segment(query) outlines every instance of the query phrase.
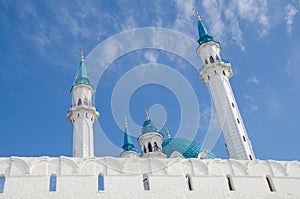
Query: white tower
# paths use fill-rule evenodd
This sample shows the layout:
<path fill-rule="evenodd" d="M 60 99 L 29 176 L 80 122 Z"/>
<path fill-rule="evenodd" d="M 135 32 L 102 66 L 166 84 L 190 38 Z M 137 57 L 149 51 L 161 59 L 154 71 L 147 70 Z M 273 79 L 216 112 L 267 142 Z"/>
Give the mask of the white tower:
<path fill-rule="evenodd" d="M 198 56 L 202 58 L 204 66 L 200 71 L 200 76 L 203 83 L 208 85 L 218 116 L 222 128 L 230 158 L 245 160 L 251 160 L 255 158 L 252 148 L 251 142 L 248 137 L 232 90 L 229 80 L 232 74 L 231 64 L 223 61 L 220 56 L 220 44 L 214 40 L 212 36 L 210 36 L 202 23 L 197 11 L 199 38 L 198 42 L 200 45 L 197 50 Z"/>
<path fill-rule="evenodd" d="M 142 157 L 153 157 L 164 158 L 167 156 L 162 152 L 162 148 L 163 136 L 161 133 L 157 132 L 156 126 L 153 123 L 150 118 L 147 110 L 145 108 L 146 115 L 146 119 L 144 123 L 143 124 L 142 131 L 142 135 L 139 136 L 138 141 L 139 145 L 141 146 L 142 152 Z"/>
<path fill-rule="evenodd" d="M 94 156 L 93 123 L 98 119 L 99 115 L 95 108 L 92 104 L 92 97 L 94 93 L 94 90 L 90 83 L 84 62 L 83 52 L 81 52 L 81 61 L 78 70 L 74 85 L 71 89 L 71 91 L 73 98 L 72 106 L 68 112 L 67 117 L 73 125 L 73 157 L 81 157 L 85 158 Z"/>

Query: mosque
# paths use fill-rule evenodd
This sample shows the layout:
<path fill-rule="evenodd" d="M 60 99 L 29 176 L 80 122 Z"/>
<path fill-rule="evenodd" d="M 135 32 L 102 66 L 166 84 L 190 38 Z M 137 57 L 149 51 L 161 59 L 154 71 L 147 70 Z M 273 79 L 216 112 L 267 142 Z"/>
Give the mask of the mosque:
<path fill-rule="evenodd" d="M 93 124 L 99 119 L 99 114 L 91 101 L 95 91 L 91 84 L 82 54 L 75 82 L 71 89 L 72 99 L 72 105 L 66 117 L 73 126 L 73 157 L 50 157 L 46 156 L 38 157 L 18 157 L 0 158 L 0 199 L 67 198 L 87 198 L 91 199 L 102 198 L 279 198 L 300 198 L 300 162 L 292 161 L 260 160 L 256 159 L 232 90 L 229 79 L 233 74 L 230 63 L 223 61 L 220 55 L 220 43 L 214 40 L 213 36 L 209 35 L 197 12 L 199 39 L 199 46 L 196 51 L 203 62 L 203 67 L 199 72 L 202 82 L 207 85 L 210 91 L 222 129 L 226 143 L 229 159 L 218 159 L 213 152 L 206 149 L 196 142 L 180 138 L 172 138 L 169 132 L 166 137 L 158 131 L 147 110 L 146 115 L 138 141 L 142 154 L 138 153 L 132 141 L 127 123 L 125 123 L 123 150 L 119 157 L 94 157 Z"/>

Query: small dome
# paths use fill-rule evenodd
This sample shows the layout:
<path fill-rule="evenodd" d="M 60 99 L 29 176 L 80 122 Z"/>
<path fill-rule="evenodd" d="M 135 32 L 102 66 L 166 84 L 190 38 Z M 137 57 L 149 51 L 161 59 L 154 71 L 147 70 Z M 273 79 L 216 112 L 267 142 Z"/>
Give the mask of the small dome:
<path fill-rule="evenodd" d="M 156 125 L 155 127 L 154 123 L 149 119 L 147 120 L 143 123 L 142 131 L 142 135 L 143 134 L 151 132 L 157 132 Z"/>
<path fill-rule="evenodd" d="M 187 140 L 182 138 L 172 138 L 168 139 L 165 139 L 163 143 L 162 142 L 163 152 L 168 156 L 166 157 L 170 157 L 171 154 L 176 151 L 180 153 L 181 153 L 184 158 L 197 158 L 200 153 L 203 152 L 207 155 L 207 157 L 211 159 L 216 158 L 215 154 L 209 150 L 206 149 L 196 142 Z"/>

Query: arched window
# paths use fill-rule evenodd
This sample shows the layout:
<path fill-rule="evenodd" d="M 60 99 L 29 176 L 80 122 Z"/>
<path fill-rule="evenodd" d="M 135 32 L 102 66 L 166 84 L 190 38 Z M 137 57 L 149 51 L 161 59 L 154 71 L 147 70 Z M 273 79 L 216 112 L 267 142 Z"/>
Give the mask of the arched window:
<path fill-rule="evenodd" d="M 82 103 L 81 99 L 79 97 L 78 101 L 78 105 L 79 107 Z"/>
<path fill-rule="evenodd" d="M 144 154 L 147 152 L 145 145 L 143 148 Z"/>
<path fill-rule="evenodd" d="M 268 176 L 266 176 L 266 180 L 270 191 L 273 192 L 275 192 L 276 191 L 273 183 L 270 177 Z"/>
<path fill-rule="evenodd" d="M 87 99 L 85 97 L 84 100 L 84 105 L 88 105 Z"/>
<path fill-rule="evenodd" d="M 219 61 L 220 61 L 220 59 L 218 55 L 216 55 L 216 60 Z"/>
<path fill-rule="evenodd" d="M 98 177 L 98 191 L 104 191 L 104 178 L 102 174 L 99 174 Z"/>
<path fill-rule="evenodd" d="M 158 151 L 159 148 L 156 142 L 154 142 L 154 151 Z"/>
<path fill-rule="evenodd" d="M 1 176 L 0 179 L 0 193 L 4 193 L 5 180 L 5 176 Z"/>
<path fill-rule="evenodd" d="M 152 152 L 152 146 L 150 142 L 148 144 L 148 152 Z"/>
<path fill-rule="evenodd" d="M 214 58 L 211 56 L 209 57 L 210 63 L 214 63 Z"/>
<path fill-rule="evenodd" d="M 233 183 L 231 177 L 232 176 L 228 176 L 226 177 L 227 179 L 228 187 L 230 191 L 234 191 L 234 188 Z"/>
<path fill-rule="evenodd" d="M 223 75 L 226 76 L 226 74 L 224 70 L 223 71 Z"/>
<path fill-rule="evenodd" d="M 143 184 L 144 190 L 150 190 L 149 181 L 148 177 L 146 177 L 148 176 L 144 174 L 143 177 Z"/>
<path fill-rule="evenodd" d="M 186 181 L 189 191 L 192 191 L 193 189 L 190 176 L 188 175 L 185 176 L 186 180 Z"/>
<path fill-rule="evenodd" d="M 55 176 L 54 174 L 50 176 L 49 189 L 50 192 L 55 192 L 56 190 L 57 179 L 56 174 Z"/>
<path fill-rule="evenodd" d="M 208 62 L 206 58 L 205 60 L 205 64 L 208 64 Z"/>

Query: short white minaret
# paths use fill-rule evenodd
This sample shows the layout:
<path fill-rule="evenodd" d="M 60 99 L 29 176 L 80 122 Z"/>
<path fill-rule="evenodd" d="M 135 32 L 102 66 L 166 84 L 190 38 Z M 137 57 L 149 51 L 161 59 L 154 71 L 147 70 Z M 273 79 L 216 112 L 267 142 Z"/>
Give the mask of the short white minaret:
<path fill-rule="evenodd" d="M 252 149 L 251 141 L 249 139 L 240 113 L 231 87 L 229 79 L 233 74 L 232 71 L 231 64 L 222 60 L 220 56 L 220 46 L 219 42 L 214 41 L 213 37 L 207 33 L 207 31 L 202 23 L 197 11 L 199 38 L 198 42 L 200 45 L 197 50 L 197 54 L 203 61 L 204 67 L 200 71 L 200 76 L 203 83 L 208 85 L 212 97 L 224 135 L 227 146 L 227 148 L 230 158 L 245 160 L 252 160 L 256 158 Z"/>
<path fill-rule="evenodd" d="M 71 90 L 73 98 L 72 106 L 68 112 L 67 117 L 73 126 L 73 157 L 81 157 L 85 158 L 94 156 L 94 148 L 93 129 L 93 125 L 98 118 L 99 114 L 96 110 L 92 103 L 92 97 L 95 91 L 94 90 L 90 83 L 84 62 L 83 52 L 81 50 L 81 61 L 78 70 L 74 85 Z"/>
<path fill-rule="evenodd" d="M 145 107 L 146 117 L 146 119 L 144 123 L 143 122 L 142 133 L 138 138 L 138 142 L 141 147 L 142 151 L 142 157 L 153 157 L 164 158 L 168 157 L 162 152 L 162 149 L 163 135 L 157 131 L 156 127 L 151 120 L 148 112 Z"/>

